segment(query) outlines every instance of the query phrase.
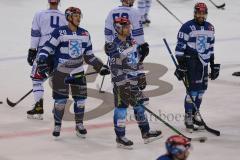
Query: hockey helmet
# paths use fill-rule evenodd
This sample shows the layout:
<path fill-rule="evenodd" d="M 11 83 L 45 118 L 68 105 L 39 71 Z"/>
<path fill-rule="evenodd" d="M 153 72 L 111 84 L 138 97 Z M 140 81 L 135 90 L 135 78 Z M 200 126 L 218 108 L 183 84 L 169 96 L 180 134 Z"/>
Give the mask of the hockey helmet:
<path fill-rule="evenodd" d="M 119 17 L 115 19 L 113 24 L 114 28 L 117 33 L 121 33 L 120 32 L 123 28 L 124 27 L 131 25 L 130 21 L 128 21 L 130 20 L 124 17 Z"/>
<path fill-rule="evenodd" d="M 182 153 L 186 152 L 190 147 L 191 146 L 190 142 L 191 141 L 186 138 L 182 136 L 178 135 L 174 135 L 170 137 L 166 140 L 165 144 L 166 146 L 166 148 L 168 153 L 174 156 L 175 156 Z"/>
<path fill-rule="evenodd" d="M 48 0 L 48 3 L 59 3 L 61 1 L 59 0 Z"/>
<path fill-rule="evenodd" d="M 80 14 L 78 15 L 82 16 L 81 10 L 78 8 L 74 7 L 70 7 L 65 10 L 65 15 L 67 22 L 68 20 L 68 16 L 71 16 L 73 14 Z"/>
<path fill-rule="evenodd" d="M 198 12 L 202 12 L 206 14 L 208 14 L 208 9 L 206 4 L 202 2 L 198 2 L 200 3 L 196 3 L 194 7 L 194 13 L 196 14 Z"/>
<path fill-rule="evenodd" d="M 130 7 L 132 7 L 135 1 L 136 0 L 121 0 L 121 2 L 126 4 Z"/>

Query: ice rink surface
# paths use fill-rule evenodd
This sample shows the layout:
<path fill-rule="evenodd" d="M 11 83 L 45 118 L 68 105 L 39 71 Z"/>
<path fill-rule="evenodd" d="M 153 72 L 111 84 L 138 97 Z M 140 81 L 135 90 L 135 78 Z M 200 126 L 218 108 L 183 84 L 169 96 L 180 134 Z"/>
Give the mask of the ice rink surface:
<path fill-rule="evenodd" d="M 0 101 L 4 101 L 0 106 L 0 160 L 49 160 L 53 159 L 60 160 L 96 160 L 104 160 L 108 159 L 117 160 L 153 160 L 165 152 L 164 142 L 168 136 L 176 134 L 160 122 L 149 116 L 151 128 L 163 130 L 164 138 L 149 144 L 143 144 L 138 127 L 131 119 L 133 111 L 129 109 L 127 132 L 127 137 L 134 141 L 134 149 L 129 151 L 116 148 L 115 137 L 112 121 L 113 114 L 112 110 L 111 91 L 112 86 L 108 75 L 102 89 L 107 93 L 99 95 L 97 88 L 101 81 L 100 75 L 89 83 L 90 95 L 87 101 L 87 116 L 89 120 L 85 121 L 85 125 L 88 130 L 87 139 L 79 139 L 74 133 L 74 123 L 71 118 L 72 108 L 68 111 L 62 126 L 61 136 L 57 141 L 52 137 L 53 119 L 51 111 L 53 107 L 53 101 L 51 97 L 51 90 L 47 82 L 45 86 L 46 91 L 44 96 L 45 100 L 44 106 L 45 110 L 44 121 L 26 119 L 26 111 L 32 108 L 33 102 L 33 95 L 29 96 L 14 108 L 10 108 L 6 103 L 7 96 L 13 101 L 17 100 L 31 89 L 31 81 L 29 77 L 31 67 L 27 65 L 26 57 L 30 42 L 31 21 L 35 12 L 48 7 L 47 0 L 0 0 L 0 12 L 1 18 L 0 41 L 1 46 L 0 57 Z M 186 133 L 183 123 L 183 101 L 185 93 L 183 85 L 173 76 L 174 66 L 164 45 L 162 39 L 165 38 L 169 41 L 172 51 L 175 47 L 176 35 L 181 25 L 154 0 L 150 13 L 152 23 L 150 27 L 144 28 L 146 41 L 150 44 L 150 53 L 145 62 L 154 67 L 150 69 L 148 76 L 151 81 L 155 74 L 161 72 L 157 78 L 162 83 L 151 84 L 147 89 L 151 96 L 151 90 L 156 90 L 159 86 L 159 91 L 150 98 L 149 108 L 168 122 L 185 134 L 191 137 L 205 136 L 209 138 L 205 143 L 193 142 L 193 148 L 189 160 L 234 160 L 238 159 L 240 151 L 240 78 L 231 76 L 232 72 L 240 70 L 240 18 L 240 0 L 213 0 L 218 4 L 226 3 L 226 10 L 218 10 L 206 0 L 209 10 L 208 20 L 215 26 L 216 33 L 215 54 L 215 62 L 221 63 L 221 71 L 219 79 L 215 81 L 209 81 L 209 87 L 203 98 L 203 103 L 201 107 L 201 113 L 206 123 L 210 126 L 221 131 L 220 137 L 204 132 L 190 134 Z M 60 10 L 64 11 L 68 6 L 76 6 L 82 9 L 83 15 L 81 26 L 89 31 L 91 35 L 95 54 L 105 62 L 107 58 L 103 51 L 104 39 L 104 21 L 109 11 L 114 7 L 120 4 L 119 0 L 61 0 Z M 160 0 L 184 22 L 193 18 L 193 7 L 196 1 L 190 0 Z"/>

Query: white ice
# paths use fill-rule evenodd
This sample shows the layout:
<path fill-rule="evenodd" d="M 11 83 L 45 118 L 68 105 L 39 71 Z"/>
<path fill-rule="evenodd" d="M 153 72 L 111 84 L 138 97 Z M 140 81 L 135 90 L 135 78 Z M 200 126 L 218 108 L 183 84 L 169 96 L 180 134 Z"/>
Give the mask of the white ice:
<path fill-rule="evenodd" d="M 33 95 L 29 96 L 15 107 L 11 108 L 7 105 L 5 100 L 8 96 L 13 102 L 17 100 L 31 89 L 31 82 L 29 75 L 31 68 L 27 65 L 26 57 L 30 42 L 31 21 L 35 12 L 44 9 L 48 7 L 47 0 L 0 0 L 0 17 L 1 22 L 0 33 L 0 77 L 1 81 L 0 86 L 0 101 L 4 101 L 0 106 L 0 160 L 29 160 L 33 159 L 38 160 L 48 159 L 65 160 L 94 159 L 103 160 L 108 159 L 121 160 L 125 159 L 134 160 L 146 160 L 155 159 L 160 155 L 165 153 L 165 148 L 164 143 L 167 137 L 176 133 L 157 120 L 153 119 L 149 122 L 153 129 L 162 129 L 164 136 L 162 139 L 147 145 L 143 144 L 137 125 L 131 123 L 127 125 L 127 137 L 134 141 L 134 149 L 130 151 L 116 148 L 115 136 L 112 124 L 113 111 L 92 120 L 86 121 L 85 124 L 88 129 L 88 134 L 86 139 L 79 139 L 74 132 L 74 121 L 63 121 L 63 129 L 60 139 L 56 140 L 52 137 L 51 133 L 53 126 L 53 119 L 51 111 L 53 106 L 53 101 L 51 97 L 51 89 L 46 82 L 45 87 L 46 91 L 44 96 L 45 100 L 44 108 L 45 108 L 44 120 L 40 121 L 34 120 L 30 120 L 26 118 L 26 111 L 32 108 L 33 100 Z M 153 2 L 150 14 L 152 22 L 149 28 L 145 28 L 145 36 L 151 47 L 151 52 L 145 62 L 157 63 L 165 66 L 169 69 L 160 79 L 168 82 L 173 85 L 173 90 L 165 95 L 150 98 L 149 108 L 158 114 L 161 110 L 161 117 L 185 134 L 191 137 L 205 136 L 209 138 L 205 143 L 193 142 L 193 147 L 189 159 L 196 160 L 236 160 L 240 153 L 240 78 L 230 75 L 235 71 L 240 71 L 240 54 L 238 53 L 240 49 L 240 12 L 239 8 L 240 4 L 240 0 L 213 0 L 218 4 L 226 3 L 226 10 L 221 10 L 217 9 L 207 0 L 206 0 L 209 10 L 208 20 L 215 26 L 216 32 L 215 57 L 217 62 L 222 64 L 220 76 L 218 80 L 209 82 L 209 87 L 204 96 L 201 111 L 203 117 L 207 124 L 212 127 L 221 131 L 221 136 L 217 137 L 209 133 L 205 132 L 189 134 L 185 132 L 182 117 L 184 113 L 183 102 L 185 93 L 183 85 L 173 76 L 174 68 L 168 53 L 163 43 L 162 38 L 167 38 L 173 51 L 176 40 L 176 35 L 180 26 L 179 22 L 175 20 L 172 16 L 155 1 Z M 106 62 L 106 57 L 103 51 L 104 38 L 103 34 L 104 28 L 104 21 L 107 14 L 112 8 L 120 4 L 119 0 L 62 0 L 60 9 L 63 11 L 69 6 L 75 6 L 80 7 L 83 13 L 83 19 L 81 25 L 89 31 L 92 37 L 95 53 L 99 57 Z M 184 22 L 193 18 L 193 7 L 196 1 L 190 0 L 160 0 L 179 18 Z M 93 109 L 102 102 L 101 99 L 92 98 L 88 98 L 86 109 L 89 111 Z M 111 92 L 110 76 L 107 76 L 103 88 L 107 92 Z M 89 88 L 97 89 L 97 85 L 100 85 L 101 79 L 99 75 L 96 81 L 89 84 Z M 172 120 L 172 115 L 176 115 L 180 116 L 180 120 Z M 168 115 L 169 121 L 163 115 L 163 114 Z"/>

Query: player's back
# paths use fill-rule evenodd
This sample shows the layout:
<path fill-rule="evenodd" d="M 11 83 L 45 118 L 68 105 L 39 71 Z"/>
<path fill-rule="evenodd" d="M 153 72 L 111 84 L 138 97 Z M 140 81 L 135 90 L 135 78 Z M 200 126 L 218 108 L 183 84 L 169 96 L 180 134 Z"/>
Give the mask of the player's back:
<path fill-rule="evenodd" d="M 125 6 L 119 6 L 110 11 L 110 12 L 105 22 L 105 31 L 106 41 L 113 41 L 113 40 L 116 36 L 117 33 L 116 32 L 113 25 L 114 21 L 117 17 L 123 17 L 128 18 L 132 25 L 132 36 L 134 37 L 138 44 L 140 44 L 144 43 L 143 30 L 142 24 L 141 22 L 141 18 L 140 14 L 138 10 L 134 8 Z"/>
<path fill-rule="evenodd" d="M 48 9 L 49 10 L 44 10 L 37 13 L 36 14 L 33 21 L 32 32 L 38 32 L 38 35 L 40 38 L 39 46 L 41 46 L 50 38 L 50 34 L 51 34 L 53 30 L 59 27 L 67 24 L 67 22 L 65 18 L 65 16 L 62 12 L 58 10 L 54 10 Z"/>

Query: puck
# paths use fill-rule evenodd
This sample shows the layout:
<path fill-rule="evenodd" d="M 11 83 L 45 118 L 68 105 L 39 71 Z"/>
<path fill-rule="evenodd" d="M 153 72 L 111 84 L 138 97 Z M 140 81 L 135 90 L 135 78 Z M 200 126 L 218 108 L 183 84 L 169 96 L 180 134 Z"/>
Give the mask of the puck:
<path fill-rule="evenodd" d="M 205 141 L 205 139 L 201 139 L 200 142 L 200 143 L 204 143 Z"/>
<path fill-rule="evenodd" d="M 0 104 L 3 104 L 2 100 L 1 102 L 0 100 Z"/>

